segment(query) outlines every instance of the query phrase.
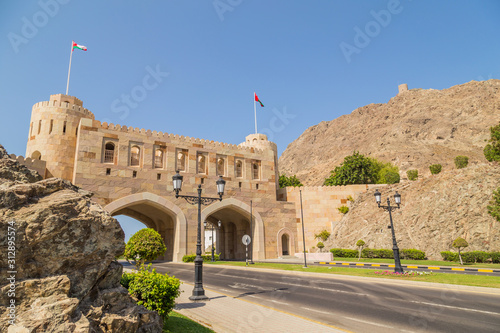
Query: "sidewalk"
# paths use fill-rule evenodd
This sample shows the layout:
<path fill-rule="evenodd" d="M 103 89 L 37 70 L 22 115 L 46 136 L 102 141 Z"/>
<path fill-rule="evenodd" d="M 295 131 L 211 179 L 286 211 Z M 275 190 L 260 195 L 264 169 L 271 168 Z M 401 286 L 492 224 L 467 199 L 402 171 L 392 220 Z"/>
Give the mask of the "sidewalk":
<path fill-rule="evenodd" d="M 299 333 L 308 332 L 350 332 L 345 330 L 337 329 L 332 326 L 328 326 L 308 319 L 287 313 L 254 303 L 248 300 L 237 298 L 210 290 L 205 289 L 205 295 L 211 299 L 206 302 L 193 302 L 188 299 L 192 293 L 193 285 L 185 283 L 181 284 L 182 293 L 176 300 L 176 304 L 175 310 L 188 317 L 210 328 L 218 333 L 235 332 L 295 332 Z"/>

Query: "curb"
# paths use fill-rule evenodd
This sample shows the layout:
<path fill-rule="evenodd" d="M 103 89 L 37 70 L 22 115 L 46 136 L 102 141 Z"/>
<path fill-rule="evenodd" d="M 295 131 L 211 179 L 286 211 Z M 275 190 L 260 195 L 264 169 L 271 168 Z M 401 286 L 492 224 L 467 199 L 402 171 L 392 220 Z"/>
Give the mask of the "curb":
<path fill-rule="evenodd" d="M 426 269 L 430 270 L 451 271 L 458 271 L 477 272 L 496 273 L 500 273 L 500 270 L 496 269 L 471 268 L 458 268 L 454 267 L 432 266 L 426 266 L 404 265 L 400 265 L 403 267 L 409 269 Z M 372 267 L 389 268 L 393 268 L 396 266 L 393 264 L 377 264 L 361 263 L 339 262 L 314 262 L 314 264 L 325 265 L 333 265 L 355 267 Z"/>

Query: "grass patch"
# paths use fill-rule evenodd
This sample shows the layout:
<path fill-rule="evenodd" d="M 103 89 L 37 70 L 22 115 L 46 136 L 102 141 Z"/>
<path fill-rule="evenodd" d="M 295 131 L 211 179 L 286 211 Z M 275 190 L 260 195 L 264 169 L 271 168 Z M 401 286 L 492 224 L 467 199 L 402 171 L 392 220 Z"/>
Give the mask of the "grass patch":
<path fill-rule="evenodd" d="M 175 311 L 171 311 L 169 314 L 169 319 L 164 322 L 163 333 L 208 333 L 214 333 L 214 331 L 198 323 L 179 313 Z"/>
<path fill-rule="evenodd" d="M 406 265 L 436 266 L 452 266 L 459 267 L 482 268 L 495 269 L 500 268 L 500 264 L 486 263 L 476 263 L 478 264 L 470 263 L 466 263 L 462 266 L 457 262 L 442 261 L 432 260 L 405 260 L 401 259 L 401 264 Z M 361 258 L 360 262 L 375 263 L 385 263 L 394 264 L 394 259 L 367 258 Z M 358 262 L 357 258 L 349 258 L 335 257 L 334 261 Z"/>
<path fill-rule="evenodd" d="M 250 265 L 247 269 L 258 268 L 277 269 L 281 270 L 326 273 L 342 275 L 358 276 L 371 277 L 385 279 L 392 279 L 429 282 L 437 283 L 463 285 L 496 288 L 500 288 L 500 279 L 495 276 L 472 275 L 441 273 L 434 273 L 430 275 L 421 275 L 409 277 L 391 276 L 377 274 L 376 271 L 381 272 L 386 270 L 384 269 L 379 270 L 328 266 L 315 266 L 311 265 L 304 269 L 302 265 L 270 263 L 257 263 Z M 218 265 L 222 264 L 236 266 L 245 266 L 245 262 L 227 262 L 221 261 L 213 263 L 205 263 L 203 264 Z M 393 272 L 393 269 L 388 270 Z"/>

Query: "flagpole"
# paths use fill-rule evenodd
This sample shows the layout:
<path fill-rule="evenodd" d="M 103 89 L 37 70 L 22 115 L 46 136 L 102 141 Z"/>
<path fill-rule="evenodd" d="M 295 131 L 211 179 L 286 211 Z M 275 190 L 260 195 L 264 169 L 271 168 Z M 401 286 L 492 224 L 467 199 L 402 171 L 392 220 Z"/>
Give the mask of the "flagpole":
<path fill-rule="evenodd" d="M 70 76 L 71 65 L 73 50 L 73 45 L 74 41 L 72 41 L 70 57 L 69 66 L 68 75 L 66 91 L 66 95 L 68 95 L 69 84 Z"/>
<path fill-rule="evenodd" d="M 256 94 L 254 91 L 254 99 L 253 97 L 254 103 L 254 108 L 255 124 L 255 134 L 259 133 L 257 131 L 257 124 L 256 109 L 256 103 L 255 98 Z"/>

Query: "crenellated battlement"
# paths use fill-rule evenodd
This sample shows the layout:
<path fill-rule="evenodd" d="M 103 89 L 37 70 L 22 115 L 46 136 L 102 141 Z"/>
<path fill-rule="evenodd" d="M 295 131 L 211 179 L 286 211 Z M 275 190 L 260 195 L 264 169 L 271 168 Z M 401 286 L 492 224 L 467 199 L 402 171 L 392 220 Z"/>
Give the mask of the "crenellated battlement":
<path fill-rule="evenodd" d="M 62 94 L 56 94 L 51 96 L 49 101 L 44 101 L 33 104 L 32 111 L 44 107 L 48 107 L 63 108 L 75 111 L 81 113 L 83 117 L 87 118 L 96 119 L 93 113 L 87 109 L 83 107 L 83 102 L 76 97 Z"/>
<path fill-rule="evenodd" d="M 104 122 L 101 123 L 99 120 L 93 120 L 92 125 L 94 127 L 113 131 L 122 132 L 133 133 L 152 138 L 157 138 L 163 141 L 183 141 L 192 144 L 198 144 L 211 147 L 215 149 L 222 148 L 243 151 L 251 151 L 253 148 L 253 152 L 257 153 L 261 153 L 265 150 L 248 145 L 240 144 L 239 145 L 203 139 L 191 137 L 154 130 L 153 131 L 142 128 L 134 127 L 123 125 Z"/>
<path fill-rule="evenodd" d="M 27 158 L 21 155 L 17 156 L 15 154 L 11 154 L 8 156 L 12 159 L 16 160 L 16 161 L 30 169 L 37 171 L 41 176 L 45 178 L 46 162 L 47 161 L 37 159 Z"/>

